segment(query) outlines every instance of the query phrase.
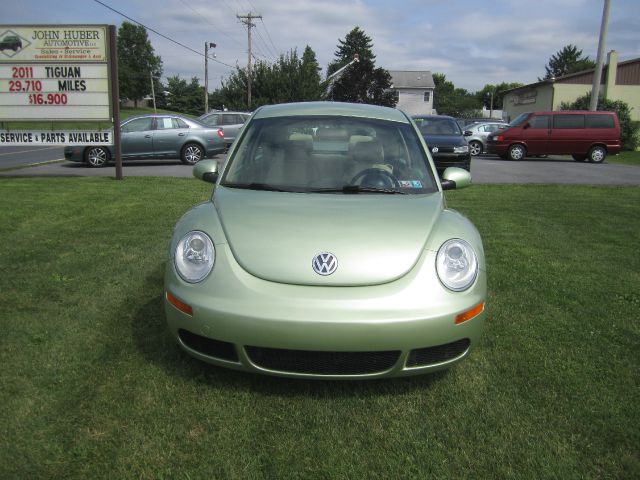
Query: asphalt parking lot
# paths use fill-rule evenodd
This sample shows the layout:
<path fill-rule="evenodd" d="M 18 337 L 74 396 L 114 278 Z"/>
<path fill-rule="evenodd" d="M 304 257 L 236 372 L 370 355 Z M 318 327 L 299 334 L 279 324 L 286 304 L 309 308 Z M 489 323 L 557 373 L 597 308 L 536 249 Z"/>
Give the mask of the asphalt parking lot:
<path fill-rule="evenodd" d="M 555 157 L 532 159 L 515 162 L 501 159 L 496 156 L 487 155 L 473 158 L 471 171 L 474 183 L 481 184 L 570 184 L 603 185 L 640 185 L 640 167 L 605 163 L 596 164 L 576 162 L 569 157 Z M 0 177 L 48 177 L 81 177 L 96 176 L 115 177 L 115 170 L 113 166 L 97 169 L 89 168 L 81 164 L 65 161 L 59 161 L 8 170 L 0 171 Z M 141 160 L 124 162 L 123 171 L 124 176 L 159 176 L 192 177 L 192 169 L 176 160 Z M 219 155 L 214 158 L 223 164 L 225 159 L 224 155 Z M 0 161 L 0 168 L 5 167 Z"/>

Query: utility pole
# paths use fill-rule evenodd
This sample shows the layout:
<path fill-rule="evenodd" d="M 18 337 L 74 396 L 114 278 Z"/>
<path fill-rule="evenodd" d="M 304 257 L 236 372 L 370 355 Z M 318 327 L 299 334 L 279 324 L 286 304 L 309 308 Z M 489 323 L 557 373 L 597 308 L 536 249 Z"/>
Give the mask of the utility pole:
<path fill-rule="evenodd" d="M 205 109 L 204 114 L 208 113 L 209 110 L 208 105 L 208 48 L 215 48 L 217 44 L 209 42 L 205 42 L 205 77 L 204 81 L 205 85 Z M 214 55 L 215 58 L 215 52 Z"/>
<path fill-rule="evenodd" d="M 251 31 L 252 27 L 256 26 L 252 21 L 252 19 L 262 19 L 262 15 L 252 15 L 250 11 L 247 16 L 243 16 L 237 15 L 237 18 L 241 20 L 247 27 L 248 31 L 248 57 L 247 76 L 248 94 L 247 92 L 248 104 L 248 109 L 251 110 L 251 64 L 252 52 Z"/>
<path fill-rule="evenodd" d="M 604 4 L 600 34 L 596 65 L 592 86 L 590 105 L 590 111 L 596 111 L 599 98 L 599 92 L 602 73 L 604 54 L 608 25 L 608 20 L 610 8 L 610 0 L 604 0 Z"/>

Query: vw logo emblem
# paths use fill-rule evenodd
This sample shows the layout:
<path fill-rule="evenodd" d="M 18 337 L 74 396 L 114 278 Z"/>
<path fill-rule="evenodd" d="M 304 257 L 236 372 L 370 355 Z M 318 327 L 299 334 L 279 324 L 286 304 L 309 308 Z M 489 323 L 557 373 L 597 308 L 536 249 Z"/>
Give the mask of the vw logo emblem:
<path fill-rule="evenodd" d="M 438 147 L 433 147 L 431 151 L 433 152 L 431 153 L 438 153 L 439 150 Z"/>
<path fill-rule="evenodd" d="M 333 274 L 336 270 L 338 266 L 338 260 L 333 254 L 326 252 L 315 255 L 312 261 L 312 267 L 314 271 L 318 274 L 323 276 L 327 276 Z"/>

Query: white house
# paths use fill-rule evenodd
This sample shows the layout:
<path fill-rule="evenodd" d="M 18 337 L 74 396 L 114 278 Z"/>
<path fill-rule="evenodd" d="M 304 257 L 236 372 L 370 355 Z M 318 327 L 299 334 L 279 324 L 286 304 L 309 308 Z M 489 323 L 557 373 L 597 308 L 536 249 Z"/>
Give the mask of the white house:
<path fill-rule="evenodd" d="M 424 114 L 430 114 L 435 113 L 433 109 L 433 99 L 435 87 L 431 71 L 395 71 L 389 70 L 392 77 L 392 83 L 391 90 L 397 93 L 398 97 L 398 102 L 396 107 L 409 115 Z"/>

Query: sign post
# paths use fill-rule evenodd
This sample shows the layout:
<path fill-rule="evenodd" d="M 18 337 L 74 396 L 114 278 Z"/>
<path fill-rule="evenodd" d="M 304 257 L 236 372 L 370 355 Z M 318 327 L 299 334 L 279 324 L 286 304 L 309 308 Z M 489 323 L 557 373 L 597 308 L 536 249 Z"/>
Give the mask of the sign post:
<path fill-rule="evenodd" d="M 72 122 L 108 122 L 114 125 L 113 131 L 93 131 L 63 130 L 41 131 L 23 130 L 0 133 L 0 145 L 115 145 L 116 155 L 116 177 L 122 178 L 120 147 L 116 33 L 115 26 L 95 25 L 0 25 L 0 121 L 17 122 L 65 121 Z"/>

